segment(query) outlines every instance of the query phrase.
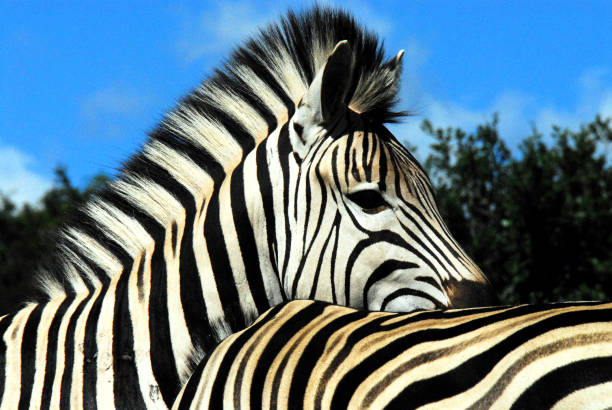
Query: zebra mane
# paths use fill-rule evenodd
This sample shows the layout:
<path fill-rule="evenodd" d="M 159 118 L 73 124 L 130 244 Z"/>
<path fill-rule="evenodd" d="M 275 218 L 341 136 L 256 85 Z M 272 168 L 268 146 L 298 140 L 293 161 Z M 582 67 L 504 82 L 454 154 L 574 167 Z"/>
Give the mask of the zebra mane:
<path fill-rule="evenodd" d="M 348 13 L 340 9 L 316 7 L 300 15 L 290 11 L 279 23 L 270 25 L 237 48 L 223 66 L 184 99 L 163 121 L 160 130 L 153 134 L 153 139 L 164 140 L 175 138 L 203 149 L 225 169 L 234 167 L 241 154 L 249 151 L 278 124 L 286 121 L 335 46 L 339 41 L 348 40 L 354 56 L 355 65 L 349 108 L 373 122 L 382 123 L 395 122 L 407 113 L 393 110 L 397 102 L 400 70 L 395 70 L 391 60 L 385 61 L 382 42 L 375 35 L 359 25 Z"/>
<path fill-rule="evenodd" d="M 385 61 L 382 42 L 375 35 L 359 25 L 347 12 L 339 9 L 315 7 L 304 13 L 289 12 L 278 24 L 269 25 L 237 48 L 223 66 L 177 104 L 153 131 L 141 150 L 125 163 L 118 177 L 76 213 L 62 231 L 58 240 L 59 252 L 37 279 L 45 299 L 59 295 L 94 289 L 111 282 L 113 277 L 138 263 L 144 264 L 159 242 L 177 242 L 176 232 L 181 232 L 187 222 L 185 215 L 198 215 L 214 187 L 261 141 L 280 124 L 285 123 L 295 110 L 295 106 L 337 43 L 347 39 L 354 55 L 355 67 L 349 107 L 369 121 L 379 123 L 394 122 L 406 113 L 392 110 L 396 103 L 399 85 L 398 70 L 394 70 L 391 60 Z"/>

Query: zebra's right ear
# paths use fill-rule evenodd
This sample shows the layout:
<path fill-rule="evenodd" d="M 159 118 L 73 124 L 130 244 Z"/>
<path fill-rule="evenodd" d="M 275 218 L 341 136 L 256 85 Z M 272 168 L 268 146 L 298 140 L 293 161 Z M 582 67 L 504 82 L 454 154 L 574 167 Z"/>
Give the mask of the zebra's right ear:
<path fill-rule="evenodd" d="M 299 103 L 295 113 L 290 123 L 289 131 L 294 150 L 302 159 L 314 143 L 325 131 L 327 127 L 334 123 L 337 119 L 345 113 L 348 108 L 354 68 L 354 60 L 352 51 L 348 41 L 344 40 L 337 43 L 324 65 L 317 74 Z"/>

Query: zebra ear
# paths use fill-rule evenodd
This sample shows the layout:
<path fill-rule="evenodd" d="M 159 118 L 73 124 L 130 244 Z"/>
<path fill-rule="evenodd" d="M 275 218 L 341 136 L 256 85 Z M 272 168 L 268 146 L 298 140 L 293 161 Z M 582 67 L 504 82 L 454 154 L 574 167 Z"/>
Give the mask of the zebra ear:
<path fill-rule="evenodd" d="M 317 74 L 302 98 L 290 122 L 289 133 L 294 151 L 299 157 L 304 158 L 313 144 L 325 132 L 325 127 L 330 125 L 348 109 L 348 103 L 350 99 L 354 65 L 352 52 L 349 43 L 345 40 L 338 43 L 328 57 L 325 65 Z"/>
<path fill-rule="evenodd" d="M 405 50 L 400 50 L 396 56 L 391 60 L 388 63 L 391 72 L 394 77 L 395 81 L 396 80 L 400 77 L 402 69 L 402 61 Z"/>
<path fill-rule="evenodd" d="M 321 110 L 321 117 L 325 123 L 330 123 L 347 108 L 350 97 L 349 91 L 351 87 L 354 68 L 353 55 L 351 48 L 348 41 L 344 40 L 337 43 L 334 49 L 329 56 L 322 73 L 320 92 Z"/>

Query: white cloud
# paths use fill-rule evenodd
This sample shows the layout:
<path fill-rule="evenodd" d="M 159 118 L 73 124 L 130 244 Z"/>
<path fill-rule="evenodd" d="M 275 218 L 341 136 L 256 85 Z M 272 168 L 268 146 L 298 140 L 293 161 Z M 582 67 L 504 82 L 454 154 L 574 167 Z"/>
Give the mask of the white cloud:
<path fill-rule="evenodd" d="M 121 86 L 116 85 L 112 85 L 108 87 L 97 91 L 91 95 L 83 102 L 82 107 L 85 113 L 89 115 L 94 115 L 99 112 L 103 112 L 121 115 L 128 115 L 140 110 L 143 106 L 138 94 L 131 90 Z"/>
<path fill-rule="evenodd" d="M 16 148 L 9 146 L 0 146 L 0 178 L 0 191 L 5 195 L 9 196 L 11 200 L 20 206 L 27 202 L 34 204 L 42 195 L 42 194 L 52 187 L 53 181 L 49 178 L 40 175 L 29 169 L 34 162 L 34 159 Z"/>
<path fill-rule="evenodd" d="M 577 129 L 580 124 L 594 119 L 595 114 L 599 113 L 603 118 L 612 117 L 612 73 L 608 68 L 596 67 L 585 71 L 577 81 L 578 93 L 578 98 L 576 104 L 572 110 L 565 110 L 549 105 L 542 108 L 535 119 L 537 126 L 542 130 L 549 130 L 552 125 L 558 125 L 574 129 Z"/>
<path fill-rule="evenodd" d="M 219 2 L 211 8 L 209 7 L 202 11 L 195 12 L 191 10 L 179 9 L 177 13 L 181 16 L 182 26 L 176 44 L 176 49 L 184 60 L 188 63 L 212 54 L 226 51 L 257 31 L 278 14 L 281 9 L 273 8 L 262 8 L 250 1 L 234 1 L 232 2 Z"/>
<path fill-rule="evenodd" d="M 124 136 L 126 119 L 132 124 L 134 117 L 144 112 L 151 99 L 146 93 L 138 92 L 127 86 L 114 84 L 98 90 L 83 99 L 80 105 L 83 123 L 82 126 L 84 135 L 91 137 L 99 137 L 112 138 Z"/>
<path fill-rule="evenodd" d="M 212 54 L 224 53 L 258 31 L 269 23 L 278 21 L 278 17 L 290 9 L 298 11 L 313 5 L 312 1 L 292 1 L 280 0 L 274 3 L 268 3 L 264 6 L 253 1 L 247 0 L 219 2 L 202 10 L 195 11 L 187 8 L 175 8 L 174 12 L 179 15 L 181 27 L 175 47 L 185 62 L 189 63 Z M 392 20 L 382 15 L 368 3 L 359 0 L 345 1 L 319 1 L 319 4 L 344 7 L 349 8 L 356 17 L 358 21 L 367 22 L 367 27 L 384 37 L 392 31 L 393 27 Z"/>

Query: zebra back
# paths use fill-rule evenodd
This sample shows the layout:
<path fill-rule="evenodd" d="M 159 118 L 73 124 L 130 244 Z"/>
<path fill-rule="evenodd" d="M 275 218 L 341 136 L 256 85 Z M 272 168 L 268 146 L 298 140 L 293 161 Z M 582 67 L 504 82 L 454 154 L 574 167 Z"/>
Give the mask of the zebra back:
<path fill-rule="evenodd" d="M 556 409 L 609 408 L 612 404 L 612 303 L 568 303 L 424 312 L 409 314 L 367 312 L 311 301 L 294 301 L 271 309 L 251 326 L 223 341 L 205 362 L 201 363 L 177 399 L 173 409 L 221 407 L 251 409 L 287 408 L 324 409 L 366 408 L 493 409 Z"/>

